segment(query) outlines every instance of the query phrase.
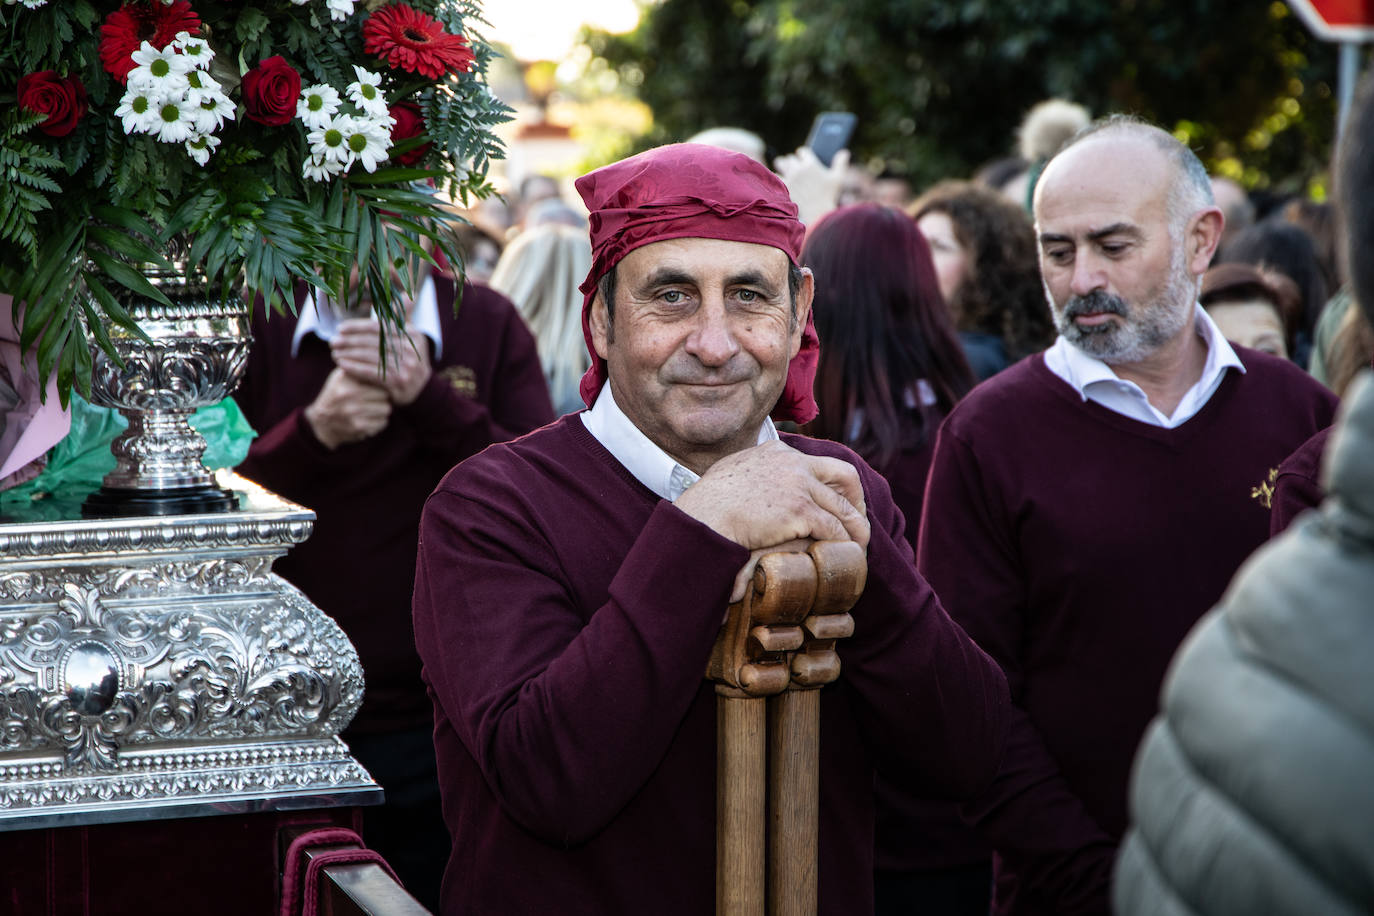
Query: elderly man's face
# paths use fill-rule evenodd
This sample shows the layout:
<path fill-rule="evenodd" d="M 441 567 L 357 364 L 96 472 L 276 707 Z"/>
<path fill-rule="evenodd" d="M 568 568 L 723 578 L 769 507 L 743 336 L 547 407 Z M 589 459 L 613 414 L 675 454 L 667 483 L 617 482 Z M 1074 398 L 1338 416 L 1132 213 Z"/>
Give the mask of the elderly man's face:
<path fill-rule="evenodd" d="M 1169 160 L 1146 140 L 1109 135 L 1084 141 L 1054 159 L 1037 188 L 1035 209 L 1042 275 L 1059 332 L 1073 345 L 1110 364 L 1132 364 L 1146 359 L 1191 326 L 1198 277 L 1207 265 L 1189 254 L 1192 221 L 1171 238 L 1167 202 L 1172 181 L 1180 180 Z"/>
<path fill-rule="evenodd" d="M 687 237 L 651 243 L 634 250 L 618 263 L 613 323 L 599 297 L 591 316 L 595 350 L 606 360 L 616 402 L 641 431 L 682 464 L 701 474 L 718 459 L 755 444 L 760 424 L 781 394 L 790 360 L 798 351 L 813 289 L 809 272 L 798 294 L 795 317 L 788 288 L 789 260 L 784 252 L 767 245 Z"/>

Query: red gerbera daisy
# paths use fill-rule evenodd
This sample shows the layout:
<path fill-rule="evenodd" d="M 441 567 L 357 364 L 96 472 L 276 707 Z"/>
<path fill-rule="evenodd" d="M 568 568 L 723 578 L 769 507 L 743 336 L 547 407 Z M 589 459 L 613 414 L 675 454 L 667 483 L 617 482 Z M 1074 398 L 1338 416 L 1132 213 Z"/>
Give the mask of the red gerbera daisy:
<path fill-rule="evenodd" d="M 126 83 L 128 75 L 135 65 L 130 56 L 147 40 L 160 51 L 173 41 L 177 33 L 185 31 L 193 35 L 199 35 L 200 21 L 188 0 L 176 0 L 169 4 L 156 0 L 135 0 L 122 6 L 109 15 L 101 27 L 100 57 L 105 70 L 122 83 Z"/>
<path fill-rule="evenodd" d="M 398 3 L 381 8 L 372 14 L 363 25 L 364 50 L 383 58 L 392 68 L 420 74 L 431 79 L 437 79 L 447 71 L 467 72 L 475 61 L 465 36 L 448 34 L 441 23 L 405 4 Z"/>

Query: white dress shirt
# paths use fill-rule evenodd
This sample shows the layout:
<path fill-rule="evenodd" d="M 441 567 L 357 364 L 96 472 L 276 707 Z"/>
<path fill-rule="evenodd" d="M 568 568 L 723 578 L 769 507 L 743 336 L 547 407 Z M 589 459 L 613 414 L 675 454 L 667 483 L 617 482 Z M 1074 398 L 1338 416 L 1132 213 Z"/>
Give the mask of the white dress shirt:
<path fill-rule="evenodd" d="M 291 351 L 293 356 L 298 354 L 300 342 L 306 334 L 313 333 L 327 343 L 332 341 L 336 335 L 341 318 L 321 290 L 316 289 L 300 310 L 297 326 L 293 335 Z M 434 358 L 438 360 L 442 351 L 442 335 L 439 317 L 436 289 L 432 276 L 426 276 L 417 293 L 414 308 L 408 311 L 407 327 L 418 329 L 432 340 L 435 349 Z"/>
<path fill-rule="evenodd" d="M 613 397 L 609 380 L 602 388 L 592 408 L 579 414 L 589 432 L 638 480 L 661 498 L 672 502 L 699 479 L 698 475 L 682 465 L 652 441 L 625 415 Z M 756 444 L 777 440 L 779 436 L 771 419 L 765 417 L 758 434 Z"/>
<path fill-rule="evenodd" d="M 1180 426 L 1202 409 L 1220 385 L 1229 367 L 1244 373 L 1245 369 L 1233 349 L 1201 306 L 1195 305 L 1195 331 L 1207 347 L 1207 358 L 1200 378 L 1184 395 L 1172 415 L 1166 416 L 1151 404 L 1146 394 L 1135 382 L 1119 378 L 1108 364 L 1084 352 L 1061 336 L 1043 355 L 1048 369 L 1075 389 L 1083 400 L 1091 400 L 1121 415 L 1151 425 L 1170 429 Z"/>

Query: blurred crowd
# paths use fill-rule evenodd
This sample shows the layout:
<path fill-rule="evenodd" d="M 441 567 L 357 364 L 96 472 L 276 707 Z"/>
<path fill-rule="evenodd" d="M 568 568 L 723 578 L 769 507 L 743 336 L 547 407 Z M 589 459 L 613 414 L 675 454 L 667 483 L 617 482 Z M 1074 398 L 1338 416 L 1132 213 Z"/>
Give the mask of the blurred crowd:
<path fill-rule="evenodd" d="M 1360 196 L 1337 203 L 1257 193 L 1215 174 L 1166 131 L 1133 119 L 1099 118 L 1068 99 L 1048 99 L 1007 132 L 1010 155 L 920 188 L 854 163 L 846 148 L 824 161 L 809 145 L 767 161 L 763 139 L 741 126 L 710 126 L 662 155 L 694 163 L 700 149 L 730 150 L 729 178 L 700 200 L 683 174 L 661 179 L 692 206 L 633 231 L 726 246 L 720 252 L 786 252 L 793 309 L 803 288 L 811 311 L 786 377 L 808 380 L 798 402 L 819 408 L 773 414 L 757 443 L 796 432 L 859 461 L 883 489 L 867 495 L 892 521 L 874 575 L 902 577 L 923 626 L 1005 677 L 1009 716 L 1001 758 L 967 762 L 997 775 L 977 796 L 955 799 L 874 765 L 872 801 L 841 818 L 846 831 L 875 840 L 839 857 L 860 864 L 864 887 L 821 911 L 950 916 L 1108 913 L 1138 914 L 1374 912 L 1371 822 L 1329 832 L 1319 808 L 1333 792 L 1367 814 L 1368 777 L 1302 775 L 1313 754 L 1268 775 L 1311 800 L 1308 809 L 1267 808 L 1280 792 L 1255 790 L 1251 765 L 1266 743 L 1225 658 L 1159 700 L 1175 654 L 1249 556 L 1340 483 L 1321 471 L 1336 409 L 1374 353 L 1364 262 L 1350 253 Z M 617 324 L 592 304 L 615 298 L 616 220 L 646 215 L 585 179 L 536 173 L 456 214 L 461 269 L 442 261 L 407 285 L 406 334 L 385 336 L 356 280 L 346 306 L 301 283 L 294 316 L 254 317 L 255 344 L 236 400 L 258 434 L 238 472 L 317 512 L 314 535 L 274 567 L 346 629 L 367 671 L 366 701 L 344 739 L 386 790 L 387 803 L 364 812 L 365 837 L 425 907 L 452 912 L 479 857 L 527 847 L 561 867 L 628 829 L 617 819 L 599 835 L 548 842 L 453 787 L 457 765 L 476 793 L 494 747 L 443 724 L 441 689 L 462 696 L 487 689 L 446 666 L 456 652 L 495 665 L 551 634 L 502 632 L 504 616 L 522 608 L 481 605 L 468 633 L 450 609 L 537 562 L 573 582 L 606 561 L 590 531 L 572 536 L 579 560 L 513 554 L 529 533 L 505 514 L 518 502 L 542 527 L 571 524 L 563 512 L 611 512 L 633 464 L 667 462 L 669 487 L 632 489 L 683 505 L 713 489 L 625 419 L 647 403 L 598 396 Z M 433 510 L 445 484 L 496 446 L 588 433 L 625 450 L 577 471 L 557 469 L 564 455 L 530 453 L 514 463 L 548 489 L 546 506 L 517 485 L 490 521 L 506 534 L 465 528 L 468 511 L 508 484 L 494 478 Z M 893 667 L 878 679 L 908 697 L 894 672 L 925 651 L 913 633 L 866 634 Z M 1292 730 L 1315 748 L 1374 741 L 1374 718 L 1357 740 L 1320 731 L 1303 712 Z M 1346 153 L 1345 176 L 1370 157 L 1374 115 L 1366 112 Z M 1353 630 L 1292 670 L 1318 668 L 1366 645 Z M 591 618 L 549 670 L 601 664 L 580 648 Z M 951 650 L 945 682 L 921 684 L 935 697 L 960 695 L 960 652 Z M 540 876 L 482 875 L 498 895 L 540 887 Z M 1286 651 L 1332 631 L 1305 619 L 1278 640 Z M 1198 697 L 1243 699 L 1189 731 Z M 551 730 L 577 752 L 597 744 L 554 715 Z M 492 715 L 540 702 L 519 683 Z M 1351 673 L 1332 690 L 1368 698 L 1370 682 Z M 565 776 L 559 760 L 529 761 L 531 778 Z M 773 234 L 747 248 L 731 219 Z M 341 575 L 339 557 L 367 558 L 367 575 Z M 970 735 L 991 735 L 1000 712 L 969 721 Z M 1132 764 L 1148 730 L 1149 763 L 1132 784 Z M 609 165 L 627 200 L 646 190 Z M 626 886 L 655 880 L 623 863 Z M 476 846 L 449 843 L 458 830 L 475 830 Z M 459 541 L 481 560 L 447 558 Z M 614 518 L 615 537 L 644 523 Z M 439 525 L 439 544 L 424 545 L 425 525 Z M 498 773 L 488 790 L 511 792 Z M 662 912 L 689 912 L 687 897 Z M 653 645 L 636 630 L 634 651 Z"/>
<path fill-rule="evenodd" d="M 1161 127 L 1048 98 L 1007 129 L 1008 155 L 923 186 L 808 145 L 776 157 L 748 126 L 720 125 L 581 177 L 534 173 L 454 214 L 459 266 L 437 257 L 404 283 L 405 333 L 385 334 L 355 275 L 343 303 L 301 282 L 290 317 L 255 309 L 252 351 L 235 400 L 257 434 L 237 472 L 316 512 L 314 533 L 273 567 L 345 628 L 367 672 L 366 699 L 343 738 L 388 797 L 363 813 L 365 836 L 426 908 L 456 912 L 464 894 L 505 900 L 540 891 L 572 912 L 627 912 L 666 880 L 625 853 L 672 855 L 678 828 L 648 806 L 688 807 L 678 783 L 701 793 L 713 735 L 694 641 L 653 618 L 659 601 L 688 603 L 690 579 L 800 535 L 757 544 L 730 537 L 756 491 L 801 479 L 849 513 L 872 565 L 865 601 L 908 611 L 901 633 L 859 632 L 853 681 L 829 690 L 828 721 L 844 728 L 844 800 L 822 779 L 823 813 L 856 847 L 820 840 L 820 873 L 862 877 L 852 900 L 820 910 L 922 916 L 1374 913 L 1374 685 L 1368 592 L 1374 536 L 1374 395 L 1363 371 L 1374 361 L 1374 77 L 1368 77 L 1332 163 L 1333 200 L 1271 194 L 1208 171 L 1191 150 Z M 38 393 L 0 301 L 0 489 L 25 482 L 67 429 L 19 415 Z M 667 449 L 683 413 L 772 369 L 786 405 L 714 438 L 699 467 Z M 709 287 L 744 295 L 705 318 L 671 308 Z M 715 467 L 754 458 L 752 486 L 729 491 Z M 945 730 L 928 749 L 900 725 L 919 716 Z M 891 769 L 872 736 L 896 722 L 887 737 L 912 766 Z M 600 680 L 618 655 L 655 664 Z M 617 281 L 624 309 L 661 310 L 639 324 L 614 313 Z M 646 307 L 626 276 L 671 296 Z M 846 467 L 851 479 L 820 479 L 827 461 Z M 545 876 L 511 850 L 551 863 Z M 704 569 L 676 570 L 679 549 Z M 686 895 L 658 911 L 690 912 Z"/>
<path fill-rule="evenodd" d="M 1037 212 L 1037 191 L 1057 153 L 1102 125 L 1071 100 L 1050 99 L 1034 107 L 1009 135 L 1010 155 L 923 188 L 854 164 L 845 149 L 823 164 L 808 146 L 767 162 L 764 140 L 743 127 L 715 126 L 683 141 L 731 149 L 771 168 L 785 183 L 807 229 L 800 263 L 815 274 L 814 323 L 822 346 L 814 394 L 821 413 L 799 431 L 848 445 L 884 476 L 905 518 L 912 553 L 949 612 L 1006 669 L 1026 730 L 1001 792 L 971 807 L 917 797 L 878 776 L 874 901 L 878 914 L 1103 913 L 1115 853 L 1126 831 L 1128 770 L 1174 651 L 1268 528 L 1275 535 L 1323 495 L 1317 471 L 1333 406 L 1374 356 L 1374 332 L 1351 291 L 1342 221 L 1333 202 L 1250 191 L 1223 175 L 1198 175 L 1196 204 L 1219 213 L 1194 271 L 1178 238 L 1169 268 L 1195 305 L 1209 363 L 1172 414 L 1153 396 L 1114 376 L 1083 380 L 1080 347 L 1094 343 L 1057 309 L 1117 286 L 1121 277 L 1104 267 L 1101 281 L 1043 267 L 1058 263 L 1050 217 Z M 585 209 L 555 176 L 531 174 L 510 191 L 463 212 L 467 277 L 508 297 L 533 333 L 550 397 L 559 415 L 584 408 L 577 383 L 590 364 L 581 319 L 591 254 Z M 1089 443 L 1101 433 L 1035 392 L 1044 384 L 1038 366 L 1079 388 L 1077 399 L 1165 430 L 1158 442 Z M 1116 908 L 1131 913 L 1245 912 L 1241 909 L 1176 908 L 1169 902 L 1181 865 L 1153 862 L 1152 880 L 1129 875 Z M 1230 487 L 1262 509 L 1258 522 L 1215 524 L 1232 512 L 1208 493 Z M 1151 617 L 1151 602 L 1171 606 L 1155 623 L 1132 621 L 1106 636 L 1094 614 Z M 1004 462 L 1058 463 L 1049 478 Z M 1078 516 L 1047 509 L 1036 500 L 1077 501 Z M 1154 290 L 1129 306 L 1147 310 L 1176 288 Z M 1152 546 L 1107 534 L 1102 525 L 1127 527 Z M 1080 539 L 1099 539 L 1078 563 L 1055 559 L 1084 548 Z M 1128 497 L 1091 488 L 1137 480 Z M 1101 462 L 1111 474 L 1081 473 L 1074 461 Z M 1099 560 L 1112 568 L 1099 581 L 1082 568 Z M 1082 519 L 1085 505 L 1109 519 Z M 1054 473 L 1091 482 L 1066 486 Z"/>
<path fill-rule="evenodd" d="M 915 218 L 930 250 L 938 283 L 938 303 L 948 312 L 977 381 L 1052 343 L 1055 331 L 1040 282 L 1031 200 L 1039 171 L 1061 145 L 1091 121 L 1091 112 L 1067 99 L 1050 99 L 1032 108 L 1008 138 L 1015 151 L 964 176 L 953 176 L 917 190 L 902 176 L 880 175 L 851 162 L 847 149 L 826 167 L 805 146 L 771 163 L 787 184 L 808 227 L 832 210 L 865 203 L 898 209 Z M 1225 217 L 1223 236 L 1203 285 L 1200 302 L 1230 341 L 1292 360 L 1339 395 L 1374 354 L 1374 332 L 1351 305 L 1333 202 L 1313 200 L 1299 192 L 1280 196 L 1267 189 L 1248 190 L 1231 177 L 1211 175 L 1213 194 Z M 578 322 L 561 318 L 555 302 L 575 313 L 582 299 L 576 288 L 587 268 L 576 251 L 578 234 L 548 224 L 585 231 L 586 212 L 568 191 L 568 179 L 532 172 L 511 189 L 464 210 L 461 234 L 467 277 L 507 294 L 534 330 L 556 407 L 562 412 L 581 408 L 569 382 L 587 368 Z M 743 127 L 711 127 L 683 141 L 716 145 L 765 162 L 766 141 Z"/>

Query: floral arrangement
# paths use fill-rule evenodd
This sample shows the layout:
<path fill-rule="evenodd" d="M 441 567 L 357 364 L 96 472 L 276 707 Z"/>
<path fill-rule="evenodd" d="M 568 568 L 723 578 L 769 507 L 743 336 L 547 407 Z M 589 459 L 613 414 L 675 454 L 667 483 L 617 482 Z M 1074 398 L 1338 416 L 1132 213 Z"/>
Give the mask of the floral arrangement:
<path fill-rule="evenodd" d="M 55 373 L 64 402 L 73 387 L 88 394 L 92 340 L 111 352 L 104 328 L 109 321 L 135 328 L 123 303 L 130 293 L 163 300 L 141 271 L 145 265 L 167 266 L 171 254 L 200 270 L 221 293 L 261 300 L 275 309 L 291 305 L 294 283 L 307 280 L 345 301 L 354 265 L 384 325 L 400 325 L 399 295 L 435 245 L 456 266 L 462 263 L 445 225 L 455 218 L 446 204 L 489 194 L 488 166 L 503 153 L 490 128 L 508 118 L 509 109 L 491 95 L 483 79 L 493 51 L 470 28 L 482 20 L 474 0 L 2 0 L 0 15 L 0 291 L 12 294 L 22 347 L 36 346 L 40 374 Z"/>

